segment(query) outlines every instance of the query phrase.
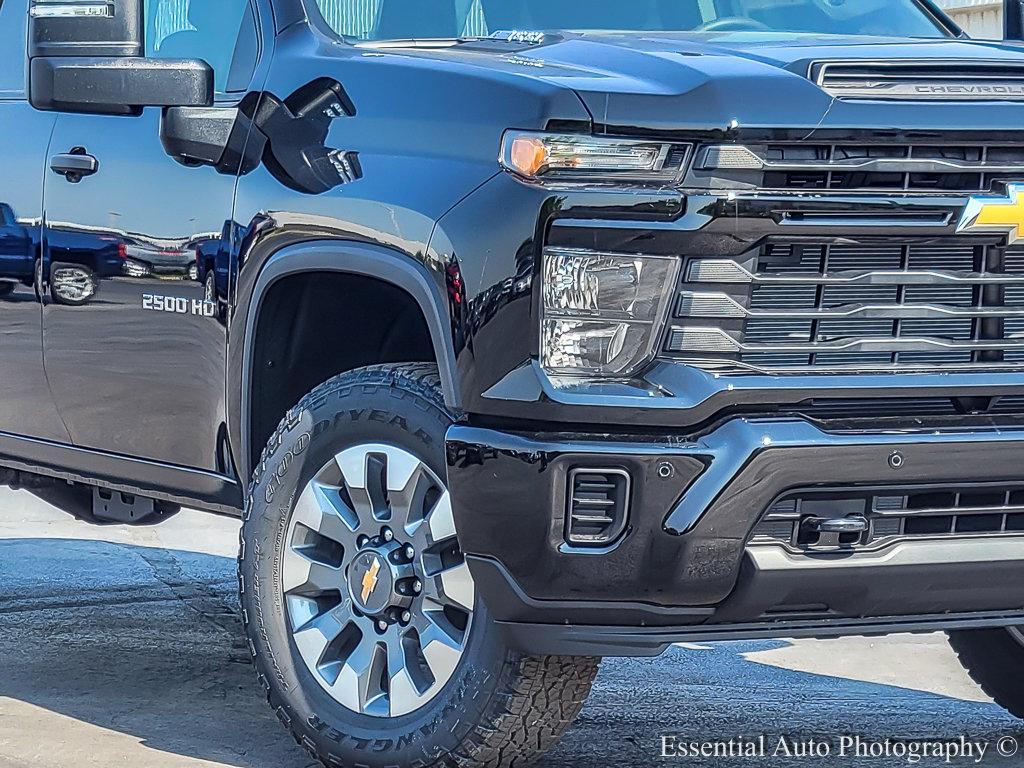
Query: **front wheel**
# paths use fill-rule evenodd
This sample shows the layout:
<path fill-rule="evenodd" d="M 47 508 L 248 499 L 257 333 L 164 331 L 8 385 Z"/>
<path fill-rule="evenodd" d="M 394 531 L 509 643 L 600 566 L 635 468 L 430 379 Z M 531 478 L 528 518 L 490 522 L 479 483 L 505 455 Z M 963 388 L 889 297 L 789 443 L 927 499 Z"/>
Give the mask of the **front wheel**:
<path fill-rule="evenodd" d="M 961 662 L 972 678 L 996 703 L 1018 718 L 1024 718 L 1024 627 L 952 631 L 948 633 L 950 644 Z"/>
<path fill-rule="evenodd" d="M 242 533 L 240 584 L 244 618 L 258 672 L 272 705 L 300 743 L 327 766 L 500 766 L 525 761 L 548 748 L 572 723 L 586 699 L 599 664 L 594 658 L 529 656 L 509 648 L 476 593 L 470 569 L 462 553 L 446 483 L 445 434 L 452 421 L 441 394 L 436 368 L 422 363 L 371 367 L 344 374 L 315 389 L 290 412 L 270 441 L 251 486 Z"/>

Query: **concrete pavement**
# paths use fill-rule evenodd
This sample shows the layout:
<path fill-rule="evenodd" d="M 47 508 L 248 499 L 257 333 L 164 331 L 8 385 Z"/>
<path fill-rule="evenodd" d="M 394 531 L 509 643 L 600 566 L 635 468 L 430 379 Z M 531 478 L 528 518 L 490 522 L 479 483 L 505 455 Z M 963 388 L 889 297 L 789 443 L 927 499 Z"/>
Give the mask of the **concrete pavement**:
<path fill-rule="evenodd" d="M 237 522 L 186 512 L 157 528 L 94 528 L 73 520 L 24 493 L 0 493 L 0 768 L 194 768 L 201 766 L 300 768 L 312 765 L 281 728 L 258 692 L 236 616 L 234 570 Z M 1010 735 L 1024 744 L 1023 727 L 987 700 L 961 670 L 942 636 L 821 641 L 766 641 L 675 648 L 658 660 L 608 660 L 576 729 L 542 762 L 540 768 L 672 764 L 690 766 L 816 765 L 907 766 L 907 758 L 840 758 L 838 736 L 853 732 L 867 740 L 972 738 L 990 744 L 983 765 L 1024 766 L 1024 757 L 1003 758 L 994 753 L 996 740 Z M 828 757 L 659 758 L 664 734 L 683 742 L 755 738 L 766 733 L 771 749 L 779 736 L 828 741 L 833 749 Z"/>

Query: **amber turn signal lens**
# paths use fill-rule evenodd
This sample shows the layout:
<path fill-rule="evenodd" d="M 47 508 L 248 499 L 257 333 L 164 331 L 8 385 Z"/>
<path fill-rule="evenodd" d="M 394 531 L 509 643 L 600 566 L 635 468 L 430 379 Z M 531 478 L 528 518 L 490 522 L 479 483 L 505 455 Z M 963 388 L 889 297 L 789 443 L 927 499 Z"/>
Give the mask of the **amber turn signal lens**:
<path fill-rule="evenodd" d="M 518 136 L 513 140 L 510 153 L 510 158 L 513 168 L 524 176 L 533 177 L 539 174 L 542 169 L 548 164 L 549 156 L 549 148 L 543 140 L 537 137 Z"/>

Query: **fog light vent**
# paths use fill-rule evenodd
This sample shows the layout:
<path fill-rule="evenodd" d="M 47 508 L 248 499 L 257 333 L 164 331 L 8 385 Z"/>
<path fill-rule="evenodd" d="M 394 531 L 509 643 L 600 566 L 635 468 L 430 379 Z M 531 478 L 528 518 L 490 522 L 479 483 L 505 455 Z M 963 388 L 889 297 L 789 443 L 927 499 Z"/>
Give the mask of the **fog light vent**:
<path fill-rule="evenodd" d="M 597 547 L 609 545 L 619 538 L 627 524 L 629 498 L 630 476 L 625 470 L 576 468 L 570 471 L 568 485 L 568 515 L 566 531 L 566 541 L 573 546 Z"/>

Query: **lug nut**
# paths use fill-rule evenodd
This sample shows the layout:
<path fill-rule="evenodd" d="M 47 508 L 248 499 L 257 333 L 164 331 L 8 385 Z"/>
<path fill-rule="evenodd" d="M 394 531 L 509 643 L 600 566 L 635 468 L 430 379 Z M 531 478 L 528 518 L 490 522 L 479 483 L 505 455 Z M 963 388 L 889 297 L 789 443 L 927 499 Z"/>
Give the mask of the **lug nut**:
<path fill-rule="evenodd" d="M 385 620 L 382 619 L 377 622 L 377 627 L 379 631 L 383 632 L 387 630 L 389 625 Z"/>
<path fill-rule="evenodd" d="M 406 611 L 401 614 L 400 620 L 404 624 L 408 624 L 411 620 L 412 617 L 410 611 Z"/>
<path fill-rule="evenodd" d="M 406 545 L 404 549 L 404 553 L 407 559 L 411 560 L 415 558 L 416 551 L 412 545 Z"/>
<path fill-rule="evenodd" d="M 360 549 L 366 546 L 369 540 L 369 537 L 365 535 L 360 535 L 357 540 L 357 545 Z"/>
<path fill-rule="evenodd" d="M 422 592 L 423 585 L 422 585 L 421 581 L 417 580 L 413 582 L 412 588 L 414 593 L 418 594 Z"/>
<path fill-rule="evenodd" d="M 394 536 L 393 532 L 388 528 L 384 528 L 382 534 L 383 538 L 385 542 L 390 542 L 393 540 Z"/>

